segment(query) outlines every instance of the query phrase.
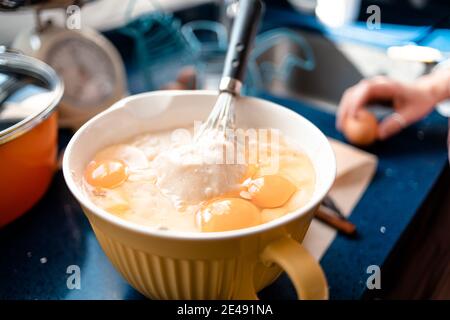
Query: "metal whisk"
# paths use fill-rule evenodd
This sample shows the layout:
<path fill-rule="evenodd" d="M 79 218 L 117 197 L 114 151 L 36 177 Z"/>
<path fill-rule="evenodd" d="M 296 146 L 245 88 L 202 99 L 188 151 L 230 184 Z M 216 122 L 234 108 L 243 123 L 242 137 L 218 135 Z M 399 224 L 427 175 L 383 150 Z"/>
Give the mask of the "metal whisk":
<path fill-rule="evenodd" d="M 226 129 L 234 129 L 235 119 L 234 104 L 235 98 L 239 96 L 246 69 L 249 54 L 252 48 L 264 6 L 260 0 L 240 0 L 237 15 L 233 24 L 230 41 L 225 60 L 224 68 L 219 86 L 219 96 L 207 120 L 201 127 L 197 133 L 195 139 L 199 139 L 206 132 L 212 130 L 216 130 L 220 133 L 226 134 Z"/>

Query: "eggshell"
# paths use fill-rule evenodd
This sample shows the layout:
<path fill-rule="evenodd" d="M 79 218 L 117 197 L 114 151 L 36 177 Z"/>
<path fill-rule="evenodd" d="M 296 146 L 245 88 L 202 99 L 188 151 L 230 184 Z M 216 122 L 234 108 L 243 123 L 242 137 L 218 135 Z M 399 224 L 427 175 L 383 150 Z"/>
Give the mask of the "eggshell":
<path fill-rule="evenodd" d="M 378 123 L 376 117 L 370 112 L 366 110 L 359 110 L 355 117 L 347 117 L 343 125 L 343 132 L 347 140 L 351 143 L 358 146 L 367 146 L 373 143 L 377 139 Z"/>

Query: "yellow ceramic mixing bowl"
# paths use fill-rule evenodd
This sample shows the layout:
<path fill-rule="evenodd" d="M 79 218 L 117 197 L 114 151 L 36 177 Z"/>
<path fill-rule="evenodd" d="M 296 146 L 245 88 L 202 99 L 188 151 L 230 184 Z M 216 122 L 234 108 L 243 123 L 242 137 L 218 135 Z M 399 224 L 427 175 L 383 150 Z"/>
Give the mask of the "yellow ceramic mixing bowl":
<path fill-rule="evenodd" d="M 245 229 L 213 233 L 203 233 L 164 231 L 138 225 L 115 216 L 95 206 L 79 186 L 85 167 L 97 151 L 111 144 L 120 142 L 139 133 L 189 126 L 196 120 L 205 120 L 216 99 L 216 93 L 204 91 L 162 91 L 142 94 L 123 99 L 109 109 L 90 120 L 75 135 L 66 149 L 63 166 L 65 179 L 71 191 L 80 203 L 90 222 L 103 249 L 116 268 L 133 287 L 150 298 L 163 299 L 255 299 L 257 292 L 275 280 L 283 270 L 287 272 L 301 299 L 327 299 L 328 289 L 322 268 L 301 244 L 316 209 L 334 181 L 336 165 L 333 152 L 325 136 L 312 124 L 301 116 L 279 105 L 256 98 L 240 98 L 236 108 L 238 125 L 253 128 L 276 128 L 297 141 L 312 160 L 316 173 L 316 189 L 311 200 L 303 207 L 282 217 L 265 224 Z"/>

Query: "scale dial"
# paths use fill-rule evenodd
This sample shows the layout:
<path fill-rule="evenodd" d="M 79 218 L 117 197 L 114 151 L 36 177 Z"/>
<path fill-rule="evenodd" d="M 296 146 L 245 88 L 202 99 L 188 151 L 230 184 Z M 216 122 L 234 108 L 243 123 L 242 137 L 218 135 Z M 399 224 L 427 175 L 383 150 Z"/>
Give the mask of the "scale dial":
<path fill-rule="evenodd" d="M 36 57 L 52 66 L 64 82 L 65 91 L 59 107 L 59 121 L 61 126 L 76 128 L 93 116 L 107 108 L 126 95 L 124 66 L 119 54 L 115 48 L 109 41 L 96 31 L 84 28 L 80 30 L 69 30 L 61 27 L 51 26 L 40 32 L 30 31 L 17 37 L 13 46 L 26 54 Z"/>
<path fill-rule="evenodd" d="M 114 93 L 115 85 L 118 79 L 114 71 L 114 66 L 112 61 L 105 52 L 90 40 L 79 37 L 74 37 L 65 39 L 56 43 L 48 49 L 46 60 L 57 72 L 63 80 L 65 87 L 64 102 L 74 107 L 83 109 L 90 108 L 105 104 Z"/>

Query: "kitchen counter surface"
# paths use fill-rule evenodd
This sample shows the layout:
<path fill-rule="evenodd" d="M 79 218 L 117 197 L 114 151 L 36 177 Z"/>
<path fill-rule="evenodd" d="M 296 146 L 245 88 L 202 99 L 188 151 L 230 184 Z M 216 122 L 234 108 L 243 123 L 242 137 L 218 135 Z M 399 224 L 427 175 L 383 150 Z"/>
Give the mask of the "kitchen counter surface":
<path fill-rule="evenodd" d="M 382 266 L 402 236 L 440 176 L 448 164 L 447 141 L 447 119 L 433 112 L 427 118 L 386 142 L 376 144 L 367 150 L 379 156 L 379 165 L 373 181 L 351 215 L 350 220 L 357 225 L 360 234 L 355 240 L 338 235 L 320 261 L 329 280 L 331 299 L 362 298 L 366 291 L 367 267 L 371 265 Z M 59 170 L 55 176 L 48 193 L 32 210 L 16 221 L 0 230 L 0 299 L 142 299 L 143 297 L 127 284 L 115 270 L 102 251 L 82 211 L 68 190 Z M 342 136 L 334 128 L 334 115 L 317 110 L 307 104 L 292 100 L 266 95 L 262 97 L 288 107 L 308 118 L 329 136 L 341 140 Z M 295 299 L 295 293 L 286 276 L 282 275 L 276 282 L 259 294 L 262 299 Z M 72 265 L 80 266 L 81 273 L 81 290 L 68 290 L 66 283 L 68 277 L 67 268 Z M 60 145 L 64 148 L 71 136 L 70 132 L 60 131 Z"/>
<path fill-rule="evenodd" d="M 430 192 L 438 179 L 448 165 L 447 140 L 448 120 L 436 113 L 432 113 L 427 118 L 387 141 L 374 145 L 366 150 L 376 155 L 379 159 L 377 171 L 370 185 L 350 216 L 350 220 L 357 226 L 359 235 L 356 239 L 352 239 L 338 235 L 321 260 L 322 265 L 328 278 L 332 299 L 354 299 L 361 298 L 366 290 L 366 282 L 368 277 L 367 268 L 372 265 L 382 266 Z M 319 127 L 326 135 L 343 141 L 343 136 L 336 131 L 334 124 L 335 120 L 334 116 L 320 112 L 303 104 L 290 100 L 268 97 L 272 100 L 288 107 L 303 115 Z M 283 290 L 280 286 L 280 296 Z M 278 287 L 277 283 L 272 287 Z"/>

